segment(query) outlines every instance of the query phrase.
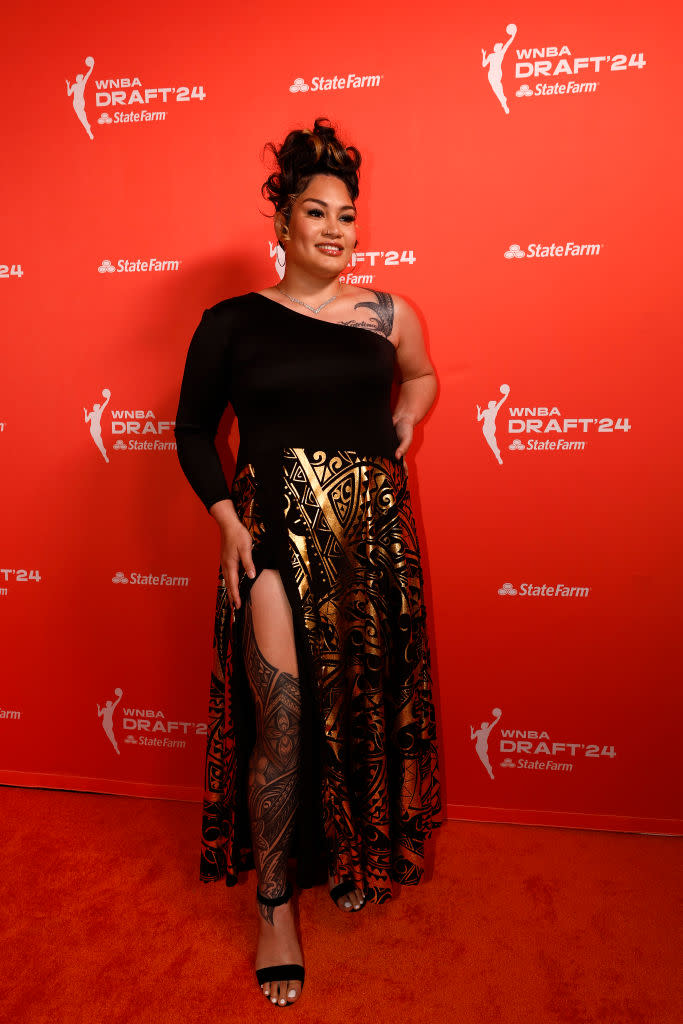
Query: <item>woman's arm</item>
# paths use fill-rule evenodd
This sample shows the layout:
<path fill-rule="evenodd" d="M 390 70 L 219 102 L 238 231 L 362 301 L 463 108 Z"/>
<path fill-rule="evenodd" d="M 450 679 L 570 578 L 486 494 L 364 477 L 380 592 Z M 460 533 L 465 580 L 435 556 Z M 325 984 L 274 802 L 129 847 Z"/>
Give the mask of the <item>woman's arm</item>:
<path fill-rule="evenodd" d="M 437 392 L 437 384 L 435 372 L 426 352 L 420 322 L 412 307 L 401 297 L 394 296 L 398 337 L 396 354 L 401 377 L 401 383 L 392 418 L 400 443 L 395 455 L 396 459 L 403 456 L 412 442 L 413 428 L 426 414 L 433 403 Z"/>
<path fill-rule="evenodd" d="M 174 428 L 180 465 L 191 486 L 209 512 L 217 503 L 224 510 L 227 504 L 231 505 L 230 492 L 215 444 L 215 437 L 221 417 L 229 401 L 230 376 L 229 369 L 229 340 L 227 324 L 213 310 L 206 310 L 203 315 L 190 343 L 185 364 Z"/>
<path fill-rule="evenodd" d="M 178 456 L 182 469 L 192 487 L 220 528 L 221 540 L 221 560 L 224 582 L 230 604 L 237 608 L 241 606 L 239 591 L 239 568 L 241 564 L 251 578 L 255 575 L 251 535 L 241 521 L 233 504 L 215 443 L 217 428 L 230 397 L 230 319 L 211 309 L 205 311 L 189 346 L 181 388 L 175 427 Z"/>

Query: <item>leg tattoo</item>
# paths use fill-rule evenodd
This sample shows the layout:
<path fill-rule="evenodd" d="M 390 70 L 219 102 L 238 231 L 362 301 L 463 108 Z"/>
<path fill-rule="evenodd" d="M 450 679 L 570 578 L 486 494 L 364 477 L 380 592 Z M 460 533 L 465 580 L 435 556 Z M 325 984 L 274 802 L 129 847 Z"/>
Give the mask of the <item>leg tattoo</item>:
<path fill-rule="evenodd" d="M 245 665 L 256 709 L 257 739 L 249 764 L 248 794 L 254 854 L 259 887 L 262 894 L 271 897 L 281 894 L 285 886 L 289 851 L 299 793 L 300 694 L 298 677 L 279 670 L 265 659 L 255 637 L 250 598 L 245 603 L 244 641 L 243 645 Z M 260 913 L 267 922 L 273 924 L 273 908 L 258 904 Z"/>

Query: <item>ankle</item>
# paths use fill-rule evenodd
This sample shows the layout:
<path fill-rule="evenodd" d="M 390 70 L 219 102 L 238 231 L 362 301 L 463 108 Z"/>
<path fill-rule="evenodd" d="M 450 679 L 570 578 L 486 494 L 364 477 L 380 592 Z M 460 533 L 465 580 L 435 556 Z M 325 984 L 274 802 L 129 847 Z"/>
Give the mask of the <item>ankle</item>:
<path fill-rule="evenodd" d="M 273 925 L 277 926 L 285 921 L 289 921 L 294 919 L 294 911 L 291 903 L 285 903 L 281 906 L 257 906 L 256 912 L 260 921 L 264 921 L 269 925 Z"/>
<path fill-rule="evenodd" d="M 256 897 L 258 903 L 264 906 L 275 907 L 283 905 L 290 901 L 293 894 L 293 890 L 290 882 L 286 881 L 283 887 L 279 887 L 279 891 L 271 892 L 262 892 L 257 884 Z"/>

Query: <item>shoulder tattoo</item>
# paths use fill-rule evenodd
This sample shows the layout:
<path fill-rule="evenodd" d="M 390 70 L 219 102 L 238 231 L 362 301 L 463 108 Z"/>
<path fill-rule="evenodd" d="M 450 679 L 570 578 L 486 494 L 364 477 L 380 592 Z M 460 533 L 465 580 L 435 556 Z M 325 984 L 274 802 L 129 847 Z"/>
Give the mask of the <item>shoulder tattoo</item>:
<path fill-rule="evenodd" d="M 394 322 L 394 304 L 391 294 L 383 292 L 374 291 L 378 301 L 365 301 L 357 303 L 354 307 L 355 311 L 365 307 L 370 310 L 373 315 L 361 314 L 368 318 L 365 319 L 342 321 L 344 325 L 361 327 L 378 333 L 388 339 L 392 331 Z"/>

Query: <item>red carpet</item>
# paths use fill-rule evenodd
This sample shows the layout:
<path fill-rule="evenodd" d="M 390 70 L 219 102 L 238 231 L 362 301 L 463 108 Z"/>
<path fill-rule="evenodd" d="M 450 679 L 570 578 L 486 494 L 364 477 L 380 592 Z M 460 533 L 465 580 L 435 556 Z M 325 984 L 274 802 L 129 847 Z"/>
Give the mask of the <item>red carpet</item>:
<path fill-rule="evenodd" d="M 433 879 L 416 889 L 405 889 L 390 904 L 347 916 L 336 910 L 323 889 L 307 890 L 298 898 L 307 974 L 301 1002 L 283 1010 L 264 1001 L 253 974 L 255 876 L 230 891 L 223 884 L 202 885 L 197 878 L 200 805 L 0 786 L 0 804 L 4 828 L 0 1015 L 15 1024 L 187 1024 L 195 1022 L 300 1022 L 304 1024 L 373 1024 L 447 1021 L 456 1024 L 678 1024 L 683 1020 L 680 980 L 679 843 L 668 838 L 494 824 L 448 823 L 437 836 Z"/>

